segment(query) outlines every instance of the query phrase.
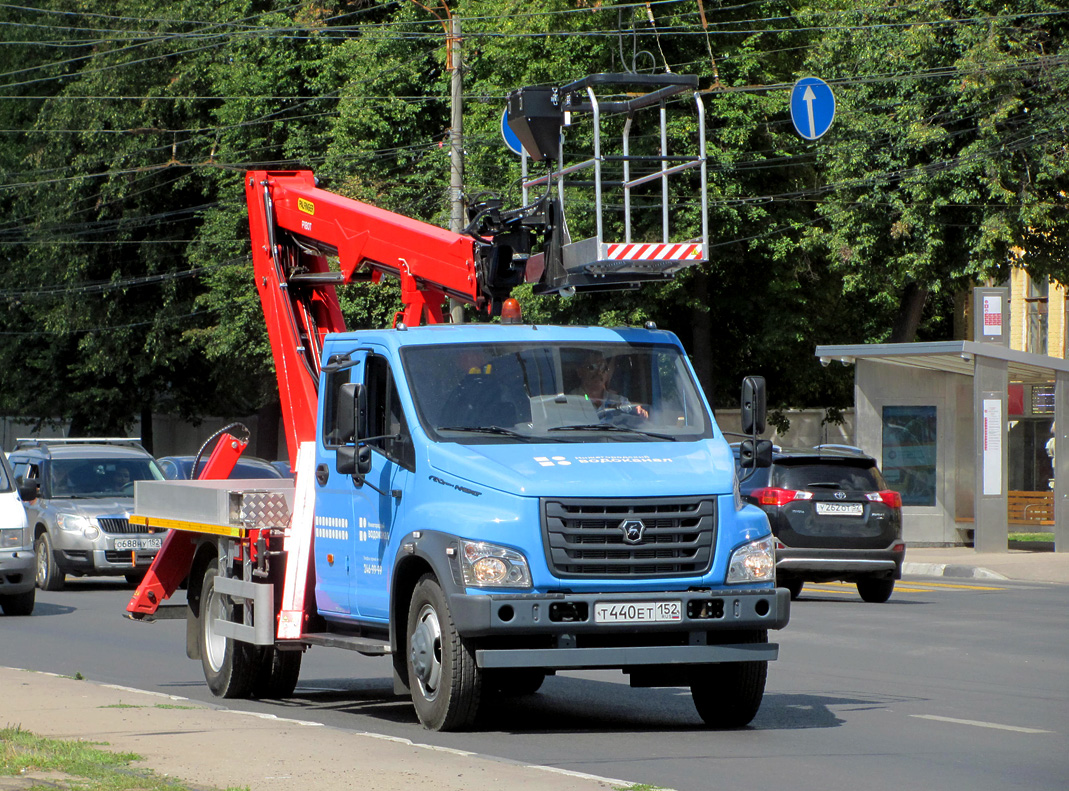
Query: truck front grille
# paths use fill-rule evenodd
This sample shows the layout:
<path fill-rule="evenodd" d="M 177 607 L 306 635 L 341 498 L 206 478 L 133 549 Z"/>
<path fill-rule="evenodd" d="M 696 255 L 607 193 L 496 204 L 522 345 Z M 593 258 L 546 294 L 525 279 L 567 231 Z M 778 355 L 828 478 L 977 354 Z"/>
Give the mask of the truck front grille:
<path fill-rule="evenodd" d="M 545 499 L 541 501 L 543 537 L 549 568 L 558 577 L 650 578 L 672 576 L 702 576 L 711 568 L 716 532 L 716 501 L 709 498 L 596 499 Z"/>

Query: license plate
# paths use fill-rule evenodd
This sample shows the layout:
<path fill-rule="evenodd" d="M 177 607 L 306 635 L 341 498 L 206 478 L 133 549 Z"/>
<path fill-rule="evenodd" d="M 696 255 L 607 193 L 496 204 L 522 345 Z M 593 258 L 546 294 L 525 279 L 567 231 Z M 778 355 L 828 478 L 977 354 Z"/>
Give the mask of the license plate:
<path fill-rule="evenodd" d="M 682 620 L 681 601 L 675 600 L 656 602 L 596 602 L 594 606 L 594 617 L 596 623 L 636 623 L 659 622 L 676 622 Z"/>
<path fill-rule="evenodd" d="M 817 515 L 834 516 L 838 515 L 853 516 L 863 516 L 863 504 L 859 503 L 845 503 L 823 502 L 816 502 L 816 511 Z"/>
<path fill-rule="evenodd" d="M 127 539 L 115 539 L 115 550 L 157 550 L 161 548 L 162 544 L 162 538 L 131 538 Z"/>

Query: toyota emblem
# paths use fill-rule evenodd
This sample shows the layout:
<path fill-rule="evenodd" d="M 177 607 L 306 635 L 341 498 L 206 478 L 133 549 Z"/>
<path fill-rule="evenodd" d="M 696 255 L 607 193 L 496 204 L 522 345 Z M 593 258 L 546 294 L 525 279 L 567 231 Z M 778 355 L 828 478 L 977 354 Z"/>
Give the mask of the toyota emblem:
<path fill-rule="evenodd" d="M 619 526 L 623 533 L 624 542 L 630 544 L 637 544 L 642 543 L 645 526 L 641 520 L 633 519 L 628 519 L 621 522 Z"/>
<path fill-rule="evenodd" d="M 837 491 L 834 493 L 834 497 L 839 500 L 843 500 L 846 499 L 846 493 L 842 491 Z"/>

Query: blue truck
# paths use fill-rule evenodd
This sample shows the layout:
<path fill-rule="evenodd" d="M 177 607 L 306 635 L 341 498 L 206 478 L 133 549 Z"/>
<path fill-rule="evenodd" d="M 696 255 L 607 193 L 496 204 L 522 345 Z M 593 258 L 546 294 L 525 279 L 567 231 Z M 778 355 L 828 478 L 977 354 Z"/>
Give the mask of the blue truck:
<path fill-rule="evenodd" d="M 735 460 L 677 336 L 651 324 L 637 329 L 524 323 L 515 300 L 502 299 L 519 271 L 547 291 L 595 290 L 670 276 L 706 252 L 706 241 L 661 242 L 645 259 L 616 264 L 619 247 L 599 238 L 582 240 L 583 264 L 544 228 L 561 210 L 547 197 L 510 214 L 490 205 L 475 232 L 451 233 L 320 190 L 309 172 L 255 171 L 246 180 L 256 279 L 272 344 L 296 481 L 230 481 L 225 475 L 248 439 L 226 433 L 197 481 L 138 482 L 134 522 L 169 532 L 156 561 L 127 608 L 131 618 L 186 617 L 188 656 L 201 660 L 208 685 L 220 697 L 283 697 L 294 693 L 304 650 L 325 645 L 392 659 L 395 691 L 410 695 L 421 724 L 436 731 L 469 728 L 487 698 L 535 693 L 549 674 L 576 669 L 618 669 L 637 687 L 687 686 L 702 719 L 712 727 L 739 727 L 751 722 L 761 704 L 768 667 L 779 651 L 767 636 L 789 622 L 789 592 L 775 587 L 775 547 L 765 513 L 741 499 Z M 403 309 L 390 329 L 346 331 L 334 290 L 363 273 L 400 279 Z M 743 385 L 743 467 L 767 464 L 767 450 L 756 440 L 764 412 L 763 381 L 749 376 Z M 500 318 L 497 322 L 447 323 L 443 304 L 452 297 Z M 520 255 L 532 226 L 544 232 L 542 252 Z M 164 604 L 183 579 L 187 582 L 186 604 Z M 517 113 L 550 113 L 537 96 Z M 669 74 L 649 92 L 679 87 L 681 79 Z M 572 91 L 603 86 L 604 74 Z"/>

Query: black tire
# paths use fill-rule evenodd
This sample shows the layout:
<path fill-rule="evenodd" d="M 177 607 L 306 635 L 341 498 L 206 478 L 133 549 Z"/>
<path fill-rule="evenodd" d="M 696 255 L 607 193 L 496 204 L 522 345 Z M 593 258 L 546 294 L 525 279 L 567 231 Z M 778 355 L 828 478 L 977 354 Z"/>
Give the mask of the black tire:
<path fill-rule="evenodd" d="M 490 689 L 505 696 L 522 696 L 534 694 L 541 688 L 547 676 L 545 670 L 521 668 L 513 670 L 505 670 L 483 671 L 483 690 L 484 696 Z"/>
<path fill-rule="evenodd" d="M 874 603 L 884 603 L 891 597 L 895 583 L 895 579 L 867 578 L 857 580 L 856 585 L 860 596 L 865 602 Z"/>
<path fill-rule="evenodd" d="M 281 651 L 272 646 L 266 646 L 261 653 L 261 661 L 251 691 L 252 695 L 257 698 L 278 699 L 291 697 L 298 683 L 303 653 L 302 651 Z"/>
<path fill-rule="evenodd" d="M 804 582 L 802 579 L 791 577 L 781 577 L 777 579 L 777 586 L 785 588 L 789 591 L 791 601 L 798 599 L 803 588 Z"/>
<path fill-rule="evenodd" d="M 12 616 L 28 616 L 32 614 L 35 602 L 35 588 L 30 588 L 29 590 L 19 594 L 12 594 L 0 595 L 0 609 L 2 609 L 5 615 Z"/>
<path fill-rule="evenodd" d="M 260 653 L 253 645 L 219 635 L 215 630 L 213 617 L 225 617 L 231 620 L 240 620 L 241 606 L 234 604 L 230 597 L 216 593 L 214 581 L 219 572 L 218 560 L 213 559 L 206 568 L 202 583 L 198 620 L 199 642 L 203 671 L 208 687 L 215 696 L 226 698 L 243 698 L 249 696 L 259 667 Z"/>
<path fill-rule="evenodd" d="M 47 532 L 43 532 L 35 541 L 35 552 L 36 584 L 38 588 L 48 591 L 56 591 L 63 590 L 65 581 L 65 574 L 59 567 L 55 560 L 53 547 L 51 539 Z"/>
<path fill-rule="evenodd" d="M 767 673 L 767 661 L 711 664 L 699 669 L 700 679 L 693 682 L 691 686 L 692 697 L 698 713 L 708 726 L 720 729 L 740 728 L 749 724 L 756 715 L 762 702 Z M 736 643 L 767 643 L 767 630 L 757 630 L 740 636 Z"/>
<path fill-rule="evenodd" d="M 407 663 L 409 686 L 417 716 L 425 728 L 438 731 L 463 730 L 473 723 L 478 713 L 482 682 L 472 646 L 457 633 L 443 592 L 433 575 L 425 575 L 416 585 L 410 601 L 407 622 Z"/>

